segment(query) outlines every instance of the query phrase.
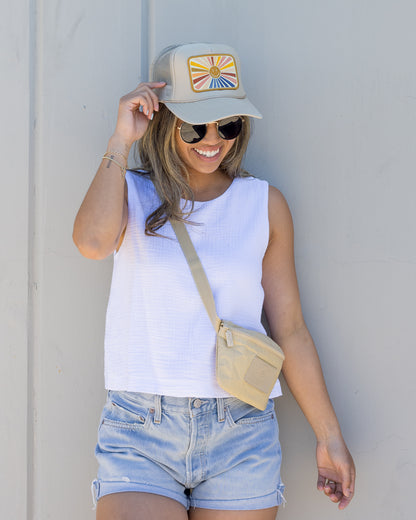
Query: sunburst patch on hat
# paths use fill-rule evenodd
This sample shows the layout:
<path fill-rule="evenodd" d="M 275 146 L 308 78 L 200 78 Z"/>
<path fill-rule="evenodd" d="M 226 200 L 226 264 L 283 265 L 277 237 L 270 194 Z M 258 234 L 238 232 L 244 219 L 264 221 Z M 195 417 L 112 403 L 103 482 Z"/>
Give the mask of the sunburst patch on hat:
<path fill-rule="evenodd" d="M 229 89 L 233 90 L 238 88 L 238 76 L 235 61 L 233 55 L 216 55 L 212 54 L 210 55 L 195 56 L 188 59 L 188 65 L 190 76 L 192 89 L 196 92 L 201 92 L 213 90 L 220 90 Z"/>

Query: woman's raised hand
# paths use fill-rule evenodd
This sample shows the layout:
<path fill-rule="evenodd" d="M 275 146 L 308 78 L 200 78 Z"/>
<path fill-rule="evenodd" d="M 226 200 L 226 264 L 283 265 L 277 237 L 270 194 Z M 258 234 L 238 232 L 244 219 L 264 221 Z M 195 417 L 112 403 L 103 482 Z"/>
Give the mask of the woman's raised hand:
<path fill-rule="evenodd" d="M 154 89 L 164 87 L 166 82 L 148 82 L 144 83 L 140 83 L 135 90 L 127 94 L 120 99 L 116 128 L 113 137 L 124 142 L 129 147 L 137 140 L 143 136 L 148 126 L 150 120 L 152 120 L 154 112 L 159 110 L 159 101 Z"/>

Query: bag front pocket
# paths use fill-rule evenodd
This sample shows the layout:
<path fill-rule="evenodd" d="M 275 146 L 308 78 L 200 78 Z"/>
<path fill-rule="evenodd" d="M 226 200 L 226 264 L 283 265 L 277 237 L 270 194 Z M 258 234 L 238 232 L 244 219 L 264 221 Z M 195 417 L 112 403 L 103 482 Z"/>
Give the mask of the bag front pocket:
<path fill-rule="evenodd" d="M 272 339 L 261 333 L 239 327 L 230 322 L 223 321 L 217 334 L 216 373 L 218 383 L 221 387 L 232 395 L 252 405 L 261 410 L 265 409 L 270 394 L 278 378 L 284 358 L 284 355 L 280 348 Z"/>

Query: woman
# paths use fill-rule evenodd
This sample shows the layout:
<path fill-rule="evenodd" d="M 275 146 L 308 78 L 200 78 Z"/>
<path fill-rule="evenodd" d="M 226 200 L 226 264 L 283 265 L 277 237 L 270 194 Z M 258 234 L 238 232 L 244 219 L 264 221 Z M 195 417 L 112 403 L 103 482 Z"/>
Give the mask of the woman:
<path fill-rule="evenodd" d="M 151 82 L 141 84 L 120 101 L 117 124 L 104 158 L 78 213 L 74 227 L 74 240 L 84 257 L 102 259 L 114 252 L 114 269 L 106 323 L 105 350 L 105 376 L 108 399 L 103 411 L 96 453 L 99 463 L 98 477 L 93 484 L 98 520 L 176 519 L 211 520 L 217 519 L 272 520 L 284 498 L 280 474 L 280 445 L 272 398 L 263 412 L 222 391 L 215 378 L 215 334 L 170 223 L 168 219 L 184 221 L 209 279 L 219 316 L 245 327 L 264 332 L 260 319 L 263 302 L 273 338 L 282 348 L 286 357 L 283 368 L 286 381 L 317 436 L 318 488 L 342 509 L 348 505 L 354 493 L 355 470 L 326 390 L 318 357 L 302 315 L 294 266 L 292 220 L 286 201 L 278 190 L 244 172 L 240 167 L 250 133 L 249 117 L 262 117 L 244 94 L 239 74 L 239 60 L 233 48 L 216 44 L 184 44 L 166 49 L 153 64 Z M 129 149 L 137 140 L 143 172 L 126 171 Z M 281 395 L 279 381 L 269 397 Z"/>

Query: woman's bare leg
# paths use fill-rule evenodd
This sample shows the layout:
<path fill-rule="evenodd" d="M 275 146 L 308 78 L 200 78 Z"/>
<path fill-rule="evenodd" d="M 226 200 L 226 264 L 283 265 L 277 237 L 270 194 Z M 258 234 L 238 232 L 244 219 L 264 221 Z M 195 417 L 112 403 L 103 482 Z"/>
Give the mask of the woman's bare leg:
<path fill-rule="evenodd" d="M 275 520 L 278 511 L 278 507 L 267 508 L 267 509 L 243 511 L 233 511 L 215 510 L 198 508 L 192 509 L 189 512 L 189 516 L 190 520 Z"/>
<path fill-rule="evenodd" d="M 138 492 L 122 492 L 106 495 L 100 498 L 97 503 L 96 520 L 188 520 L 186 508 L 174 499 L 154 494 Z"/>

